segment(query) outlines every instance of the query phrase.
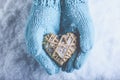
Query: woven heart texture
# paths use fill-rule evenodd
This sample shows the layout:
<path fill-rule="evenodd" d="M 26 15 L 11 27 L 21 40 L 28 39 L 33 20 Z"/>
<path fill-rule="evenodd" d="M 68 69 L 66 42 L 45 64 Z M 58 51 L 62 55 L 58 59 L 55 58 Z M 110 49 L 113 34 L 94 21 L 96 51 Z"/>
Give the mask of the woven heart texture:
<path fill-rule="evenodd" d="M 49 56 L 54 60 L 56 61 L 54 62 L 57 62 L 61 67 L 66 61 L 67 63 L 67 60 L 73 55 L 77 48 L 77 38 L 75 34 L 73 33 L 67 33 L 59 37 L 57 35 L 53 34 L 50 33 L 50 34 L 45 35 L 43 42 L 43 45 L 44 49 Z"/>

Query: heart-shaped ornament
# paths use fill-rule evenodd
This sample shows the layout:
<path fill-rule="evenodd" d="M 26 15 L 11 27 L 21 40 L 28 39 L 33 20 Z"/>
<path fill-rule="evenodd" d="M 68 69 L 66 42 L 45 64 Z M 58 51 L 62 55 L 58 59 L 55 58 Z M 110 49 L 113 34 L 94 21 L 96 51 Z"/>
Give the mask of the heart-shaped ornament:
<path fill-rule="evenodd" d="M 77 48 L 77 38 L 75 34 L 73 33 L 68 33 L 64 35 L 63 35 L 59 38 L 57 35 L 53 34 L 48 34 L 44 37 L 43 46 L 45 50 L 52 59 L 53 59 L 61 66 L 70 58 Z"/>

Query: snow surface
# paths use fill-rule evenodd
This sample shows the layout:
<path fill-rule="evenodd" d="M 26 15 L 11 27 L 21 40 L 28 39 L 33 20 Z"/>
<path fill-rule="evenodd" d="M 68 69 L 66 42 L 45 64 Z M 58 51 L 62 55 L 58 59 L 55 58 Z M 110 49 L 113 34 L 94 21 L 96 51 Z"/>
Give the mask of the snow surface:
<path fill-rule="evenodd" d="M 31 0 L 0 0 L 0 80 L 120 80 L 120 0 L 89 0 L 90 12 L 94 23 L 95 29 L 95 42 L 94 47 L 91 52 L 91 53 L 87 59 L 85 64 L 83 65 L 81 69 L 77 70 L 76 70 L 72 73 L 60 72 L 59 74 L 53 75 L 52 76 L 48 75 L 42 66 L 41 66 L 29 55 L 27 53 L 24 37 L 25 26 L 30 9 L 31 5 Z"/>

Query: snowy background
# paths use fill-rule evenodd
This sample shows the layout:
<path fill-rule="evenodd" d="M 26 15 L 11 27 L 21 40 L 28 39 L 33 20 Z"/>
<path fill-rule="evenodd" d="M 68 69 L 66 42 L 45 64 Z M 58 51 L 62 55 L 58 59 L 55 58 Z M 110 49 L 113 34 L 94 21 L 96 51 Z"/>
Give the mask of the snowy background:
<path fill-rule="evenodd" d="M 61 73 L 54 75 L 51 75 L 53 76 L 48 75 L 42 67 L 29 55 L 27 53 L 26 47 L 24 39 L 24 34 L 25 26 L 28 14 L 30 10 L 31 4 L 31 0 L 0 0 L 0 80 L 120 80 L 120 0 L 89 0 L 90 12 L 94 23 L 95 29 L 95 43 L 94 47 L 91 52 L 91 53 L 86 62 L 80 70 L 76 70 L 72 73 L 59 72 Z"/>

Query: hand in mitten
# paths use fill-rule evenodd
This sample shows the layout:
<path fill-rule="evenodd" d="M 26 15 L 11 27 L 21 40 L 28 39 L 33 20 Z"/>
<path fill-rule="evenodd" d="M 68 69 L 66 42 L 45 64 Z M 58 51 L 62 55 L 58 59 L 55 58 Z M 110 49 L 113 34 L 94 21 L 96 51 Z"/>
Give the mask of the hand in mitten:
<path fill-rule="evenodd" d="M 72 72 L 75 68 L 78 69 L 79 69 L 84 62 L 85 59 L 88 54 L 90 49 L 92 48 L 93 44 L 94 31 L 92 22 L 90 16 L 88 8 L 88 5 L 87 0 L 62 0 L 61 3 L 61 17 L 60 30 L 60 34 L 64 34 L 68 32 L 72 32 L 76 34 L 78 38 L 78 47 L 77 45 L 78 49 L 77 50 L 68 61 L 63 67 L 63 71 L 70 72 Z"/>
<path fill-rule="evenodd" d="M 26 32 L 26 36 L 25 34 L 26 39 L 26 43 L 28 48 L 29 53 L 38 61 L 38 63 L 42 65 L 49 74 L 54 74 L 58 72 L 59 72 L 59 66 L 52 60 L 50 58 L 44 50 L 42 45 L 43 39 L 45 34 L 50 33 L 58 34 L 59 30 L 60 18 L 60 1 L 58 0 L 34 0 L 33 3 L 33 7 L 32 5 L 31 11 L 27 25 Z"/>

